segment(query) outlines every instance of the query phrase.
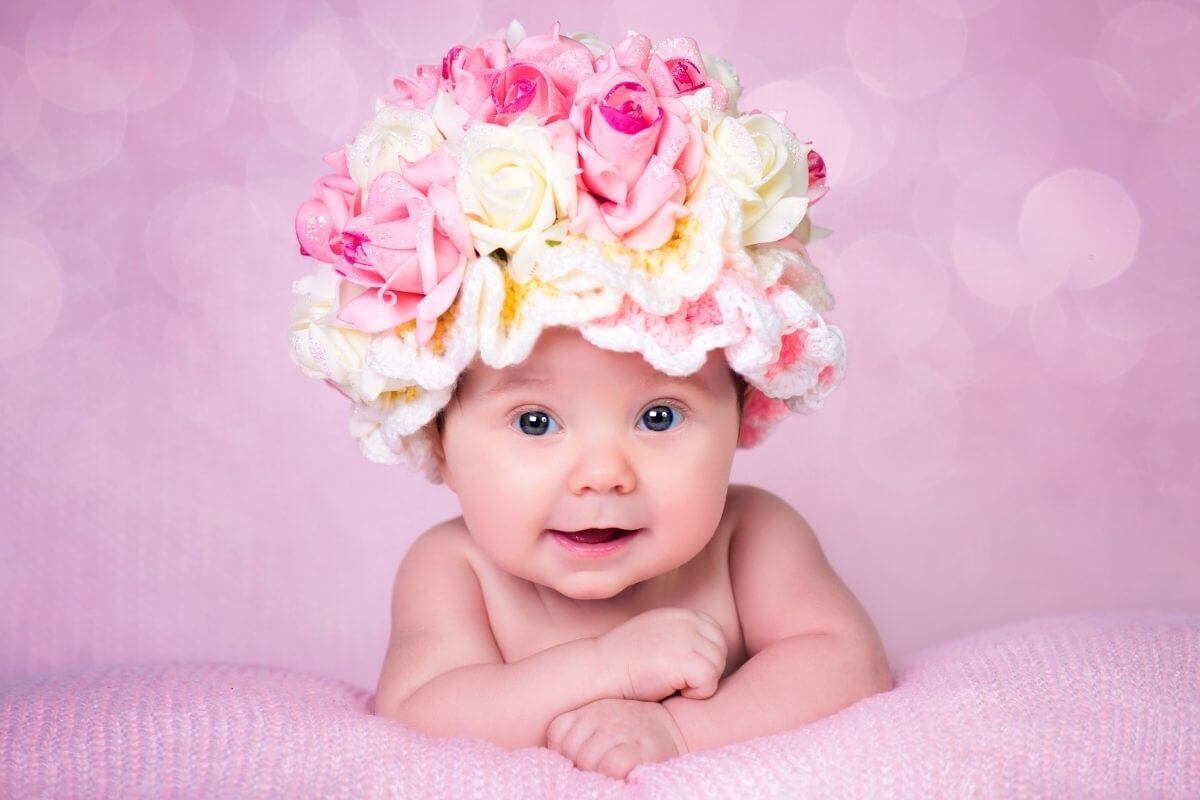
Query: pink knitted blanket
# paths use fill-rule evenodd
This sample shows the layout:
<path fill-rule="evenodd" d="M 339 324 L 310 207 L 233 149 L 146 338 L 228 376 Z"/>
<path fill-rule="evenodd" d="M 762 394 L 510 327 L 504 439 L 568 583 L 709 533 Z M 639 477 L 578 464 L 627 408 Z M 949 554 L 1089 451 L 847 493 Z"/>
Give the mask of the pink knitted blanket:
<path fill-rule="evenodd" d="M 220 664 L 158 664 L 93 670 L 0 689 L 0 797 L 401 797 L 458 798 L 977 797 L 1200 798 L 1200 616 L 1177 614 L 1095 614 L 1040 619 L 999 628 L 926 650 L 897 673 L 897 686 L 812 725 L 635 769 L 625 782 L 577 769 L 555 752 L 541 747 L 509 751 L 483 740 L 431 737 L 366 713 L 371 693 L 338 681 L 282 670 Z"/>

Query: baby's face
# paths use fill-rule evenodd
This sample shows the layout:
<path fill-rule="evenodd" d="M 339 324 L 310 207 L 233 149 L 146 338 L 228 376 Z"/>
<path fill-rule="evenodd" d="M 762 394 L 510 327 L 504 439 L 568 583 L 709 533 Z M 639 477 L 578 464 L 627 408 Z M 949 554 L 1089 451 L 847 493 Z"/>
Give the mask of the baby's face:
<path fill-rule="evenodd" d="M 455 397 L 445 409 L 443 432 L 433 445 L 446 484 L 458 495 L 465 523 L 477 543 L 502 570 L 578 600 L 610 599 L 632 585 L 669 572 L 688 562 L 710 542 L 723 513 L 740 422 L 734 381 L 720 349 L 712 350 L 704 367 L 689 376 L 676 378 L 656 371 L 639 353 L 617 353 L 593 346 L 574 328 L 558 326 L 544 330 L 530 356 L 523 363 L 497 370 L 477 360 L 466 370 Z M 548 531 L 589 527 L 643 528 L 612 556 L 580 558 Z"/>

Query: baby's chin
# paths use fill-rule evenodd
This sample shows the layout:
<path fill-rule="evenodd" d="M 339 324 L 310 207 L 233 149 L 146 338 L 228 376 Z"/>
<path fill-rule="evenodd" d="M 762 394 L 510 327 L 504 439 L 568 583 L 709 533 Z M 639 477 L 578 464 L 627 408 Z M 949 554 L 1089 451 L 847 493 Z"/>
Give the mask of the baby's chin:
<path fill-rule="evenodd" d="M 546 588 L 556 592 L 566 598 L 578 601 L 610 601 L 623 599 L 637 585 L 630 581 L 626 570 L 610 569 L 586 573 L 579 573 L 554 579 L 544 576 L 538 582 Z"/>

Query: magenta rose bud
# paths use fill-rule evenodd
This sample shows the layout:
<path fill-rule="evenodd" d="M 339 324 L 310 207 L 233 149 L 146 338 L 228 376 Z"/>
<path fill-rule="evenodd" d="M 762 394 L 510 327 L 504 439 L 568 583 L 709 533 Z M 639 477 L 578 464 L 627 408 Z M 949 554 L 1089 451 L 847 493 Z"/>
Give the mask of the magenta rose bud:
<path fill-rule="evenodd" d="M 569 107 L 565 98 L 541 68 L 535 64 L 523 62 L 513 62 L 496 74 L 491 87 L 491 94 L 495 109 L 492 123 L 506 125 L 522 114 L 532 114 L 541 126 L 566 117 Z"/>
<path fill-rule="evenodd" d="M 496 107 L 492 99 L 492 85 L 496 77 L 509 62 L 509 50 L 502 40 L 488 39 L 473 47 L 457 45 L 449 50 L 443 60 L 439 75 L 438 90 L 449 92 L 456 104 L 468 112 L 471 123 L 478 121 L 491 122 L 495 114 Z"/>
<path fill-rule="evenodd" d="M 720 81 L 711 79 L 706 70 L 703 57 L 695 40 L 690 37 L 678 36 L 656 43 L 652 48 L 645 67 L 646 72 L 653 82 L 660 97 L 676 97 L 693 93 L 703 88 L 711 88 L 713 107 L 718 110 L 726 110 L 728 103 L 728 92 Z"/>

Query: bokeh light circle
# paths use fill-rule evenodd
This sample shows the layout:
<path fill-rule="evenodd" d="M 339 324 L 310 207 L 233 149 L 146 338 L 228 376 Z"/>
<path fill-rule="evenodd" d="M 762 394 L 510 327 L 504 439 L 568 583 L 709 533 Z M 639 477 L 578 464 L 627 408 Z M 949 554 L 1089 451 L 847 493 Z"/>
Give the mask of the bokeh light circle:
<path fill-rule="evenodd" d="M 1010 191 L 1027 186 L 1049 167 L 1058 143 L 1060 120 L 1052 102 L 1040 88 L 1020 75 L 1001 72 L 991 72 L 960 79 L 945 97 L 937 123 L 937 145 L 942 158 L 963 182 L 984 191 Z"/>
<path fill-rule="evenodd" d="M 261 111 L 272 133 L 282 144 L 301 153 L 324 153 L 332 142 L 347 142 L 368 119 L 373 105 L 369 97 L 360 96 L 360 86 L 355 72 L 343 54 L 340 27 L 336 22 L 315 25 L 287 42 L 275 55 L 264 72 L 260 83 Z"/>
<path fill-rule="evenodd" d="M 41 116 L 42 102 L 41 95 L 25 67 L 24 59 L 13 50 L 0 45 L 0 157 L 4 157 L 27 142 L 37 128 Z"/>
<path fill-rule="evenodd" d="M 945 85 L 961 73 L 967 49 L 967 26 L 964 20 L 925 8 L 882 0 L 856 0 L 847 23 L 845 34 L 847 54 L 854 69 L 868 86 L 879 93 L 897 100 L 908 100 L 928 95 Z"/>
<path fill-rule="evenodd" d="M 1001 0 L 915 0 L 915 4 L 923 8 L 951 19 L 958 19 L 975 17 L 988 11 Z"/>
<path fill-rule="evenodd" d="M 0 233 L 0 361 L 28 352 L 42 343 L 54 331 L 62 303 L 63 290 L 62 277 L 56 258 L 49 249 L 25 238 L 19 238 L 9 233 Z"/>
<path fill-rule="evenodd" d="M 277 253 L 296 252 L 292 231 L 271 228 L 258 212 L 262 204 L 252 202 L 249 188 L 204 181 L 181 185 L 160 199 L 148 213 L 143 238 L 143 245 L 150 278 L 173 296 L 188 297 L 202 303 L 222 303 L 223 294 L 218 288 L 230 279 L 227 271 L 249 250 L 269 242 L 275 244 Z M 223 263 L 224 270 L 213 270 L 213 263 Z"/>
<path fill-rule="evenodd" d="M 957 392 L 945 386 L 933 370 L 904 357 L 873 365 L 870 374 L 860 375 L 857 384 L 841 387 L 847 391 L 849 408 L 844 431 L 859 471 L 878 485 L 893 488 L 906 493 L 919 491 L 938 485 L 953 476 L 956 451 L 962 428 L 963 412 Z"/>
<path fill-rule="evenodd" d="M 56 2 L 44 3 L 25 33 L 25 53 L 31 73 L 48 100 L 69 110 L 88 114 L 122 105 L 136 111 L 156 106 L 179 90 L 191 64 L 193 26 L 168 0 L 130 0 L 120 3 L 99 1 L 82 4 Z"/>
<path fill-rule="evenodd" d="M 964 324 L 948 312 L 941 327 L 927 340 L 904 356 L 929 369 L 931 378 L 947 389 L 957 390 L 967 387 L 976 379 L 975 346 Z"/>
<path fill-rule="evenodd" d="M 237 69 L 232 57 L 212 36 L 197 30 L 191 67 L 184 79 L 183 88 L 172 97 L 152 108 L 141 111 L 132 118 L 131 131 L 150 151 L 169 152 L 182 144 L 194 141 L 226 122 L 231 112 L 238 85 Z"/>
<path fill-rule="evenodd" d="M 1142 241 L 1133 264 L 1113 279 L 1093 288 L 1076 292 L 1072 296 L 1073 305 L 1082 319 L 1091 327 L 1121 341 L 1134 342 L 1151 338 L 1165 331 L 1177 320 L 1192 317 L 1195 313 L 1197 279 L 1192 266 L 1196 263 L 1195 250 L 1185 242 L 1167 238 Z"/>
<path fill-rule="evenodd" d="M 413 25 L 411 6 L 391 0 L 358 0 L 358 16 L 363 20 L 371 34 L 381 45 L 398 56 L 395 72 L 411 73 L 418 64 L 440 64 L 443 57 L 455 44 L 472 44 L 484 35 L 466 36 L 467 31 L 481 31 L 481 12 L 484 5 L 478 0 L 440 0 L 437 14 L 422 15 L 421 25 Z M 574 32 L 565 18 L 563 34 Z M 539 33 L 528 29 L 529 21 L 522 19 L 529 33 Z"/>
<path fill-rule="evenodd" d="M 1195 196 L 1200 196 L 1200 107 L 1197 107 L 1166 124 L 1159 126 L 1154 134 L 1156 145 L 1160 149 L 1170 175 L 1178 185 Z"/>
<path fill-rule="evenodd" d="M 650 3 L 643 0 L 613 0 L 603 16 L 603 24 L 590 32 L 597 34 L 614 46 L 618 45 L 630 28 L 657 40 L 681 34 L 681 24 L 686 21 L 686 35 L 694 39 L 705 51 L 719 54 L 729 48 L 730 37 L 743 10 L 752 11 L 751 7 L 733 3 L 721 4 L 689 2 L 689 0 L 656 0 Z M 527 20 L 522 20 L 528 34 L 549 32 L 549 23 L 542 29 L 533 27 Z M 578 31 L 578 26 L 568 22 L 564 13 L 562 33 L 567 34 Z"/>
<path fill-rule="evenodd" d="M 31 172 L 48 182 L 70 182 L 99 171 L 119 156 L 125 141 L 128 118 L 128 111 L 122 106 L 93 113 L 78 113 L 48 104 L 42 108 L 35 130 L 14 151 L 15 158 Z"/>
<path fill-rule="evenodd" d="M 1023 253 L 1015 237 L 1020 198 L 1016 195 L 986 193 L 964 187 L 952 199 L 954 226 L 949 237 L 951 257 L 963 285 L 978 298 L 992 305 L 1012 309 L 1030 305 L 1047 296 L 1061 285 L 1070 273 L 1070 263 L 1063 261 L 1038 262 Z"/>
<path fill-rule="evenodd" d="M 1069 294 L 1066 299 L 1053 295 L 1039 302 L 1030 310 L 1028 328 L 1038 357 L 1053 374 L 1068 381 L 1087 386 L 1107 384 L 1117 380 L 1135 366 L 1143 357 L 1147 345 L 1143 340 L 1127 341 L 1113 337 L 1089 325 L 1075 309 Z"/>
<path fill-rule="evenodd" d="M 896 232 L 885 231 L 866 235 L 847 246 L 838 256 L 836 269 L 839 275 L 838 319 L 854 340 L 876 342 L 894 352 L 903 352 L 928 340 L 942 328 L 946 316 L 949 292 L 949 277 L 943 261 L 917 238 Z"/>
<path fill-rule="evenodd" d="M 1143 121 L 1158 122 L 1170 120 L 1200 105 L 1200 17 L 1190 8 L 1179 4 L 1150 0 L 1127 7 L 1109 18 L 1094 47 L 1094 57 L 1116 70 L 1124 80 L 1118 85 L 1106 80 L 1099 84 L 1113 107 L 1122 113 Z"/>
<path fill-rule="evenodd" d="M 1141 230 L 1141 219 L 1138 209 L 1122 185 L 1110 176 L 1090 170 L 1070 169 L 1045 178 L 1029 191 L 1021 208 L 1018 224 L 1018 233 L 1024 257 L 1048 270 L 1058 270 L 1065 264 L 1070 270 L 1070 287 L 1077 289 L 1090 288 L 1108 282 L 1130 265 L 1136 252 Z"/>

